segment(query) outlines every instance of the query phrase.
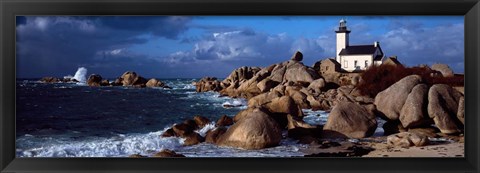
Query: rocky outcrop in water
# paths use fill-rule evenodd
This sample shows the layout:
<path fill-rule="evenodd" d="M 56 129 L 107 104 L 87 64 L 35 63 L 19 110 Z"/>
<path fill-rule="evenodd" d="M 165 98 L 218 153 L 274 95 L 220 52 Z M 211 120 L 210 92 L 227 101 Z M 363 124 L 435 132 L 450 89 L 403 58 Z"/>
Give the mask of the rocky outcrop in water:
<path fill-rule="evenodd" d="M 87 84 L 90 86 L 94 86 L 96 87 L 101 86 L 102 78 L 100 75 L 96 74 L 93 74 L 89 76 L 87 80 Z"/>
<path fill-rule="evenodd" d="M 40 79 L 41 82 L 48 83 L 56 83 L 62 81 L 58 78 L 54 77 L 44 77 Z"/>
<path fill-rule="evenodd" d="M 171 89 L 172 88 L 168 86 L 163 82 L 154 78 L 153 78 L 149 80 L 148 80 L 146 84 L 144 85 L 147 87 L 153 88 L 154 87 L 158 87 L 167 88 Z"/>

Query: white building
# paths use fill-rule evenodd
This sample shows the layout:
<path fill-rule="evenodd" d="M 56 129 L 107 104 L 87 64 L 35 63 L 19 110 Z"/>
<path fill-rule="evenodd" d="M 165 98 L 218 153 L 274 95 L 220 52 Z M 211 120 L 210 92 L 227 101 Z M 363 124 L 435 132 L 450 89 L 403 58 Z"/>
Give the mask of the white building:
<path fill-rule="evenodd" d="M 346 20 L 342 19 L 339 23 L 339 27 L 336 33 L 336 61 L 341 64 L 341 69 L 352 72 L 353 71 L 364 70 L 373 64 L 379 65 L 382 64 L 382 59 L 384 58 L 384 54 L 380 46 L 379 42 L 375 42 L 371 45 L 349 45 L 349 34 L 351 31 L 347 29 Z"/>

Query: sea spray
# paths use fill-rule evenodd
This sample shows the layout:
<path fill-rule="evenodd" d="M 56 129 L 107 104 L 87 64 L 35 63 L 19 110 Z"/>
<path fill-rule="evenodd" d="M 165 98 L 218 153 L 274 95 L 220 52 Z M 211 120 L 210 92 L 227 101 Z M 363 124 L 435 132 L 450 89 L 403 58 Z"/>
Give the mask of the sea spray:
<path fill-rule="evenodd" d="M 86 81 L 87 69 L 84 67 L 80 67 L 76 72 L 73 78 L 74 79 L 75 79 L 81 83 L 85 83 Z"/>

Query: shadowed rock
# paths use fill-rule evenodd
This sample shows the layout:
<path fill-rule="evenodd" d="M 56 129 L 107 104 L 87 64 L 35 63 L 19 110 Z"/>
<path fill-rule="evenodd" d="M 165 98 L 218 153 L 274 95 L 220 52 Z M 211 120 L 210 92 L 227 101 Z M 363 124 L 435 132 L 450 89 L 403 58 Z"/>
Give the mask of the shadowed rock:
<path fill-rule="evenodd" d="M 96 74 L 93 74 L 89 76 L 87 80 L 87 84 L 90 86 L 97 86 L 95 87 L 101 86 L 102 78 L 100 75 Z"/>
<path fill-rule="evenodd" d="M 429 99 L 428 108 L 428 113 L 430 118 L 433 118 L 435 125 L 439 128 L 442 133 L 449 134 L 457 133 L 463 131 L 463 125 L 461 121 L 457 118 L 459 104 L 461 97 L 463 97 L 461 93 L 449 86 L 444 84 L 434 84 L 430 89 L 428 95 L 428 101 Z"/>
<path fill-rule="evenodd" d="M 424 84 L 419 84 L 414 87 L 411 92 L 408 96 L 403 107 L 400 112 L 400 118 L 399 116 L 400 121 L 405 128 L 421 127 L 422 126 L 429 125 L 427 109 L 428 99 L 427 100 L 428 90 L 428 86 Z"/>

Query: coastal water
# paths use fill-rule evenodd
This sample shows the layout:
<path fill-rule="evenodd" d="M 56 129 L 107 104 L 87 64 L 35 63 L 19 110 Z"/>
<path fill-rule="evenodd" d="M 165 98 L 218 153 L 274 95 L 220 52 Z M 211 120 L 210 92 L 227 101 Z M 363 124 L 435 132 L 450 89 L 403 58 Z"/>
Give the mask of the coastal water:
<path fill-rule="evenodd" d="M 208 118 L 213 122 L 197 132 L 203 137 L 208 130 L 215 128 L 214 123 L 220 116 L 225 115 L 232 117 L 240 111 L 246 108 L 246 100 L 222 97 L 217 93 L 211 92 L 197 93 L 191 83 L 199 79 L 160 79 L 173 89 L 154 88 L 110 87 L 89 87 L 82 83 L 55 83 L 51 84 L 38 82 L 38 79 L 17 79 L 16 102 L 16 151 L 17 157 L 126 157 L 132 154 L 152 155 L 163 149 L 173 150 L 188 157 L 281 157 L 304 156 L 300 149 L 307 147 L 292 139 L 284 138 L 279 146 L 260 150 L 245 150 L 218 146 L 205 143 L 192 146 L 182 146 L 184 139 L 175 137 L 161 137 L 161 134 L 175 123 L 180 123 L 187 119 L 191 119 L 197 114 Z M 304 110 L 306 115 L 304 119 L 307 123 L 317 125 L 324 125 L 328 117 L 328 112 Z M 233 108 L 224 108 L 224 104 L 238 106 Z M 375 133 L 381 135 L 381 128 Z"/>
<path fill-rule="evenodd" d="M 213 123 L 198 131 L 202 136 L 210 129 L 215 128 L 213 124 L 221 115 L 233 116 L 246 107 L 246 101 L 242 99 L 235 99 L 227 97 L 222 97 L 217 93 L 211 92 L 197 93 L 191 83 L 197 79 L 161 79 L 173 89 L 153 88 L 107 87 L 90 87 L 80 83 L 55 83 L 51 84 L 38 82 L 38 79 L 17 79 L 16 102 L 16 149 L 17 157 L 125 157 L 132 154 L 151 155 L 163 149 L 170 149 L 190 157 L 278 157 L 303 156 L 299 149 L 306 146 L 298 144 L 294 140 L 284 139 L 278 147 L 250 151 L 212 145 L 203 143 L 198 145 L 186 147 L 182 145 L 184 139 L 173 137 L 164 138 L 159 136 L 175 123 L 179 123 L 196 115 L 201 115 L 210 119 Z M 311 117 L 306 117 L 310 123 L 320 123 L 326 120 L 326 112 L 310 112 Z M 237 105 L 233 108 L 224 108 L 224 104 Z"/>

